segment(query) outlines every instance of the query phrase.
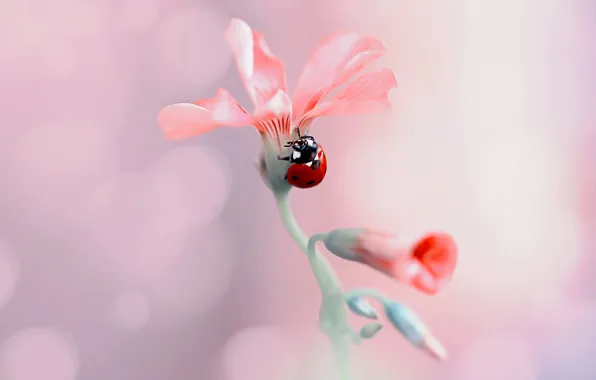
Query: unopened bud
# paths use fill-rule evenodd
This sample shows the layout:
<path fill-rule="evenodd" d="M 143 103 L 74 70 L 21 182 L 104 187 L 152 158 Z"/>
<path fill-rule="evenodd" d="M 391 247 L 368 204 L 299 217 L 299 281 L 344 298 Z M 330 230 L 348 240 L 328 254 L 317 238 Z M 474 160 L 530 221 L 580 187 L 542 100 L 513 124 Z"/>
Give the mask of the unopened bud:
<path fill-rule="evenodd" d="M 447 355 L 444 347 L 432 334 L 429 329 L 415 313 L 405 305 L 394 302 L 389 302 L 385 304 L 385 311 L 388 318 L 398 331 L 413 345 L 425 351 L 437 359 L 444 359 Z"/>
<path fill-rule="evenodd" d="M 364 325 L 360 330 L 359 335 L 364 339 L 370 339 L 372 338 L 382 329 L 383 325 L 379 323 L 371 323 Z"/>
<path fill-rule="evenodd" d="M 374 307 L 365 299 L 361 297 L 357 296 L 353 296 L 347 299 L 347 304 L 351 311 L 360 316 L 371 319 L 377 319 L 378 315 Z"/>
<path fill-rule="evenodd" d="M 339 229 L 336 229 L 328 233 L 323 242 L 326 248 L 335 255 L 343 259 L 351 261 L 359 261 L 361 260 L 357 253 L 353 250 L 357 245 L 358 238 L 364 230 L 359 228 L 343 228 Z"/>

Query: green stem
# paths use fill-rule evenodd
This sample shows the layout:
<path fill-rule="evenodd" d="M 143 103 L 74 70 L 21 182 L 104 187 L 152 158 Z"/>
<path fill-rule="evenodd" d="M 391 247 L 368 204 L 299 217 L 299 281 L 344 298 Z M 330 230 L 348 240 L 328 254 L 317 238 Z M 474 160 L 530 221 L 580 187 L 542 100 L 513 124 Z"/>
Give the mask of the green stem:
<path fill-rule="evenodd" d="M 289 192 L 276 197 L 278 209 L 283 223 L 287 231 L 303 252 L 308 255 L 309 250 L 308 243 L 309 239 L 304 233 L 298 224 L 291 209 L 288 198 Z M 313 255 L 309 255 L 309 259 L 311 266 L 315 266 L 319 275 L 325 277 L 323 284 L 319 283 L 322 292 L 331 291 L 341 288 L 340 282 L 328 261 L 315 249 Z M 323 234 L 317 234 L 320 239 Z"/>
<path fill-rule="evenodd" d="M 351 377 L 350 350 L 351 341 L 344 337 L 332 341 L 338 376 L 340 380 L 349 380 Z"/>
<path fill-rule="evenodd" d="M 315 278 L 320 286 L 322 296 L 326 296 L 329 292 L 340 288 L 339 280 L 336 278 L 330 266 L 324 257 L 317 255 L 316 244 L 318 242 L 324 240 L 327 235 L 326 233 L 319 233 L 312 236 L 307 242 L 306 252 Z"/>
<path fill-rule="evenodd" d="M 291 209 L 289 202 L 289 191 L 276 195 L 277 206 L 284 225 L 287 231 L 303 252 L 307 254 L 313 273 L 318 284 L 322 295 L 322 305 L 320 317 L 321 326 L 326 326 L 323 330 L 329 337 L 332 343 L 337 367 L 340 380 L 350 380 L 350 341 L 347 337 L 349 332 L 348 319 L 340 281 L 329 263 L 317 250 L 315 244 L 325 238 L 326 234 L 316 234 L 310 239 L 306 236 L 298 224 Z"/>

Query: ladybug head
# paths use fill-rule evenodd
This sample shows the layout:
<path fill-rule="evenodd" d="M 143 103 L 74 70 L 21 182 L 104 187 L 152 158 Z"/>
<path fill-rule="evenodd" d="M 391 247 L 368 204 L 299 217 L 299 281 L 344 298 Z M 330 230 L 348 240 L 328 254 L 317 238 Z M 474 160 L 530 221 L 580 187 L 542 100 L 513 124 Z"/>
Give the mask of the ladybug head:
<path fill-rule="evenodd" d="M 318 148 L 318 144 L 312 136 L 303 136 L 298 139 L 294 141 L 289 142 L 285 147 L 290 147 L 294 150 L 300 152 L 306 152 L 310 151 L 315 152 Z"/>

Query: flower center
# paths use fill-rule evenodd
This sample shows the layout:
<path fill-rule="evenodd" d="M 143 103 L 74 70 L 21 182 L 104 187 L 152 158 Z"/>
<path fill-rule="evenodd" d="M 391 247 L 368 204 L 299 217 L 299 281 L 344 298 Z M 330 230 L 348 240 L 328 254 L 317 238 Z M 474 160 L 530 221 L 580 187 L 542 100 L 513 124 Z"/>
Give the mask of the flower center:
<path fill-rule="evenodd" d="M 265 132 L 261 130 L 261 136 L 263 140 L 263 149 L 259 157 L 258 167 L 262 177 L 270 189 L 277 193 L 281 193 L 289 191 L 291 187 L 288 182 L 286 176 L 291 163 L 287 160 L 279 159 L 291 154 L 292 149 L 284 145 L 289 142 L 294 140 L 289 130 L 284 128 L 273 128 Z M 275 127 L 277 125 L 272 119 L 264 125 Z"/>
<path fill-rule="evenodd" d="M 282 152 L 286 143 L 293 140 L 292 136 L 290 116 L 289 115 L 282 117 L 255 121 L 254 125 L 260 133 L 265 145 L 271 145 L 271 147 L 279 152 Z"/>

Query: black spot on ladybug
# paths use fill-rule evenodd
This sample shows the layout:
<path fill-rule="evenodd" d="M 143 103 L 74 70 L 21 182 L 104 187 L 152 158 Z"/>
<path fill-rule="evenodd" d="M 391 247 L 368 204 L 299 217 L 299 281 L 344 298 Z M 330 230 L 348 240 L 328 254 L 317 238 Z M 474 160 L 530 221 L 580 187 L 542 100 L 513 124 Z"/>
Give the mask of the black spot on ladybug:
<path fill-rule="evenodd" d="M 298 177 L 296 176 L 292 176 L 292 180 L 298 180 Z"/>
<path fill-rule="evenodd" d="M 315 170 L 319 168 L 321 164 L 321 161 L 319 160 L 312 162 L 311 169 L 314 170 Z"/>
<path fill-rule="evenodd" d="M 310 185 L 316 183 L 314 182 L 316 181 L 312 180 L 305 183 L 308 185 Z"/>

